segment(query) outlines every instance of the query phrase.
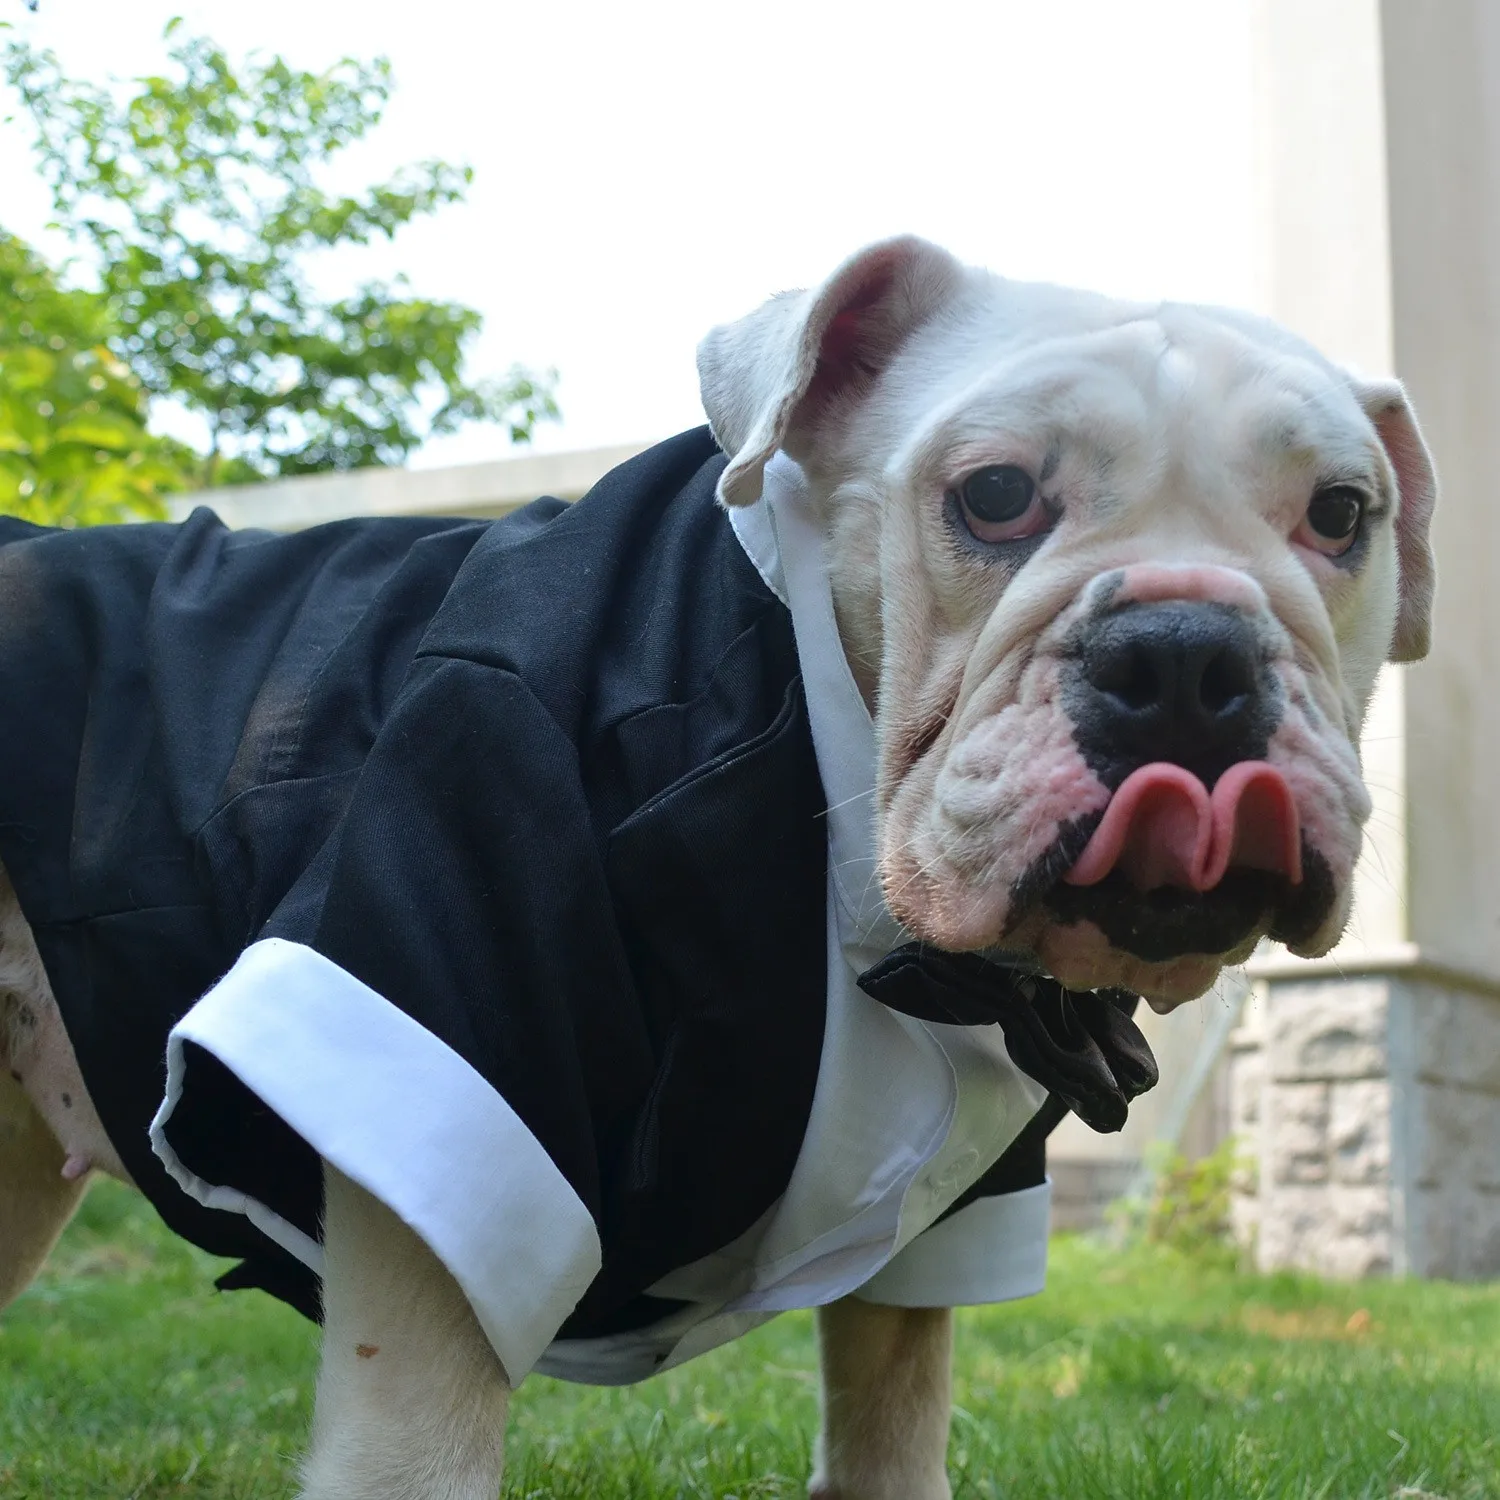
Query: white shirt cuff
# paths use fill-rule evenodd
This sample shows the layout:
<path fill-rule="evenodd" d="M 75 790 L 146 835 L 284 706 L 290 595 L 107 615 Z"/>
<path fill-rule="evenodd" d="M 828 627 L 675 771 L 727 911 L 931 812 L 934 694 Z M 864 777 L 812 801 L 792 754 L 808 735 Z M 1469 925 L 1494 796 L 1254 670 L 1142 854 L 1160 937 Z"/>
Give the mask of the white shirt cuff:
<path fill-rule="evenodd" d="M 268 938 L 248 947 L 228 974 L 180 1020 L 169 1035 L 166 1097 L 150 1130 L 153 1148 L 180 1187 L 209 1207 L 245 1213 L 265 1234 L 321 1274 L 321 1245 L 234 1185 L 207 1182 L 192 1169 L 192 1142 L 174 1140 L 172 1118 L 188 1077 L 188 1041 L 212 1054 L 324 1159 L 389 1207 L 428 1245 L 463 1290 L 514 1386 L 521 1382 L 596 1275 L 602 1258 L 593 1217 L 546 1152 L 500 1094 L 463 1058 L 393 1004 L 321 954 L 295 942 Z"/>
<path fill-rule="evenodd" d="M 1051 1179 L 1022 1191 L 979 1199 L 918 1235 L 854 1294 L 865 1301 L 899 1307 L 947 1307 L 996 1303 L 1033 1295 L 1044 1289 L 1050 1214 Z"/>

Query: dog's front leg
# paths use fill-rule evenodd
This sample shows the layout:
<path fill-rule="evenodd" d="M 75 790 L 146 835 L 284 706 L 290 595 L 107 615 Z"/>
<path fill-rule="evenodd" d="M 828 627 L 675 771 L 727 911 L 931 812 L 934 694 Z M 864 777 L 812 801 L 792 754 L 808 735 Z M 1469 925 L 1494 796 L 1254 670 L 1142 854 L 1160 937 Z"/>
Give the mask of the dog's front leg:
<path fill-rule="evenodd" d="M 325 1328 L 310 1454 L 304 1469 L 304 1500 L 496 1500 L 500 1489 L 509 1388 L 505 1374 L 459 1287 L 424 1243 L 385 1206 L 332 1168 L 325 1168 Z"/>
<path fill-rule="evenodd" d="M 947 1309 L 912 1309 L 875 1305 L 850 1297 L 818 1310 L 823 1397 L 822 1422 L 810 1495 L 813 1500 L 950 1500 L 945 1463 L 951 1407 L 951 1312 Z"/>

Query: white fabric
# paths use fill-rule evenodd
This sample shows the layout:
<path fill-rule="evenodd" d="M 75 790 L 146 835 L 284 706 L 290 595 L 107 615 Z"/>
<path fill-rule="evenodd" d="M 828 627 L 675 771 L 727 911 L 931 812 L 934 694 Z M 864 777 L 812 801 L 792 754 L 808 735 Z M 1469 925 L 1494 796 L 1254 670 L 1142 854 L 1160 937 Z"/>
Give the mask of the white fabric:
<path fill-rule="evenodd" d="M 994 1302 L 996 1286 L 1006 1287 L 1009 1299 L 1041 1293 L 1045 1284 L 1051 1189 L 1049 1181 L 1008 1195 L 981 1198 L 923 1232 L 855 1293 L 861 1300 L 901 1307 L 950 1307 Z"/>
<path fill-rule="evenodd" d="M 185 1167 L 171 1144 L 171 1119 L 183 1087 L 186 1043 L 193 1042 L 215 1056 L 326 1160 L 386 1204 L 424 1240 L 459 1282 L 513 1383 L 526 1374 L 593 1279 L 602 1261 L 594 1219 L 545 1151 L 500 1095 L 459 1055 L 400 1010 L 327 958 L 300 944 L 269 938 L 248 947 L 230 972 L 174 1028 L 169 1038 L 167 1093 L 151 1129 L 152 1146 L 178 1184 L 206 1206 L 246 1213 L 260 1229 L 315 1271 L 321 1271 L 321 1246 L 258 1202 L 232 1189 L 204 1182 Z"/>

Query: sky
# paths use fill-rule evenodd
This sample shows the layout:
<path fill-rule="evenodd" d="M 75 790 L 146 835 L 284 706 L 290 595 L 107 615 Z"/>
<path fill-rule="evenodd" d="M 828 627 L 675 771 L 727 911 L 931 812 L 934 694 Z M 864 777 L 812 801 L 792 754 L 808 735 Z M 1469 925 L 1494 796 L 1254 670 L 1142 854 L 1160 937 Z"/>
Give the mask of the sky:
<path fill-rule="evenodd" d="M 421 294 L 462 300 L 486 315 L 469 373 L 501 373 L 514 361 L 558 369 L 563 422 L 538 431 L 541 450 L 648 441 L 701 422 L 693 350 L 709 327 L 749 311 L 776 290 L 816 283 L 858 246 L 890 233 L 915 231 L 1005 275 L 1090 286 L 1120 295 L 1254 304 L 1249 0 L 918 0 L 902 5 L 786 0 L 605 3 L 553 0 L 521 5 L 258 0 L 254 5 L 118 0 L 0 0 L 0 20 L 58 53 L 71 73 L 105 82 L 161 67 L 163 24 L 174 14 L 234 51 L 278 52 L 296 65 L 319 68 L 345 54 L 391 57 L 398 87 L 381 128 L 347 157 L 350 180 L 433 155 L 472 165 L 476 177 L 467 202 L 410 227 L 390 246 L 338 254 L 318 271 L 330 290 L 401 270 Z M 42 242 L 50 208 L 31 166 L 23 122 L 0 124 L 0 225 Z M 430 443 L 412 461 L 424 467 L 505 456 L 509 443 L 500 429 L 475 427 Z"/>

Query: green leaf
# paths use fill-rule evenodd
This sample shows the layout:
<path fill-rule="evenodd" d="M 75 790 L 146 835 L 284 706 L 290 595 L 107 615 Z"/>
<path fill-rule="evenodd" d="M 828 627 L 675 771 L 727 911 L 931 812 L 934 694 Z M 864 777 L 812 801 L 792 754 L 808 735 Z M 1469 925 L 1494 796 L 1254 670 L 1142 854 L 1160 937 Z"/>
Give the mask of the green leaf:
<path fill-rule="evenodd" d="M 111 417 L 107 412 L 70 419 L 53 430 L 53 443 L 73 443 L 94 448 L 127 452 L 139 444 L 141 428 L 123 417 Z"/>
<path fill-rule="evenodd" d="M 68 76 L 54 54 L 16 38 L 0 45 L 0 66 L 35 129 L 35 157 L 62 226 L 98 279 L 86 290 L 64 290 L 55 271 L 20 242 L 0 232 L 0 358 L 14 441 L 60 462 L 72 447 L 140 454 L 148 399 L 163 398 L 199 415 L 212 435 L 212 452 L 172 460 L 199 482 L 400 462 L 430 436 L 473 421 L 498 422 L 518 443 L 556 413 L 554 374 L 514 369 L 506 375 L 470 378 L 465 361 L 483 319 L 463 305 L 412 297 L 400 276 L 337 299 L 321 295 L 308 276 L 309 257 L 321 250 L 393 238 L 409 223 L 465 198 L 473 171 L 441 160 L 418 162 L 359 190 L 331 193 L 319 178 L 324 166 L 376 127 L 392 88 L 390 62 L 345 57 L 318 72 L 294 68 L 281 57 L 232 59 L 209 38 L 189 34 L 176 16 L 165 26 L 166 63 L 118 93 Z M 104 462 L 91 472 L 91 486 L 121 481 Z"/>

